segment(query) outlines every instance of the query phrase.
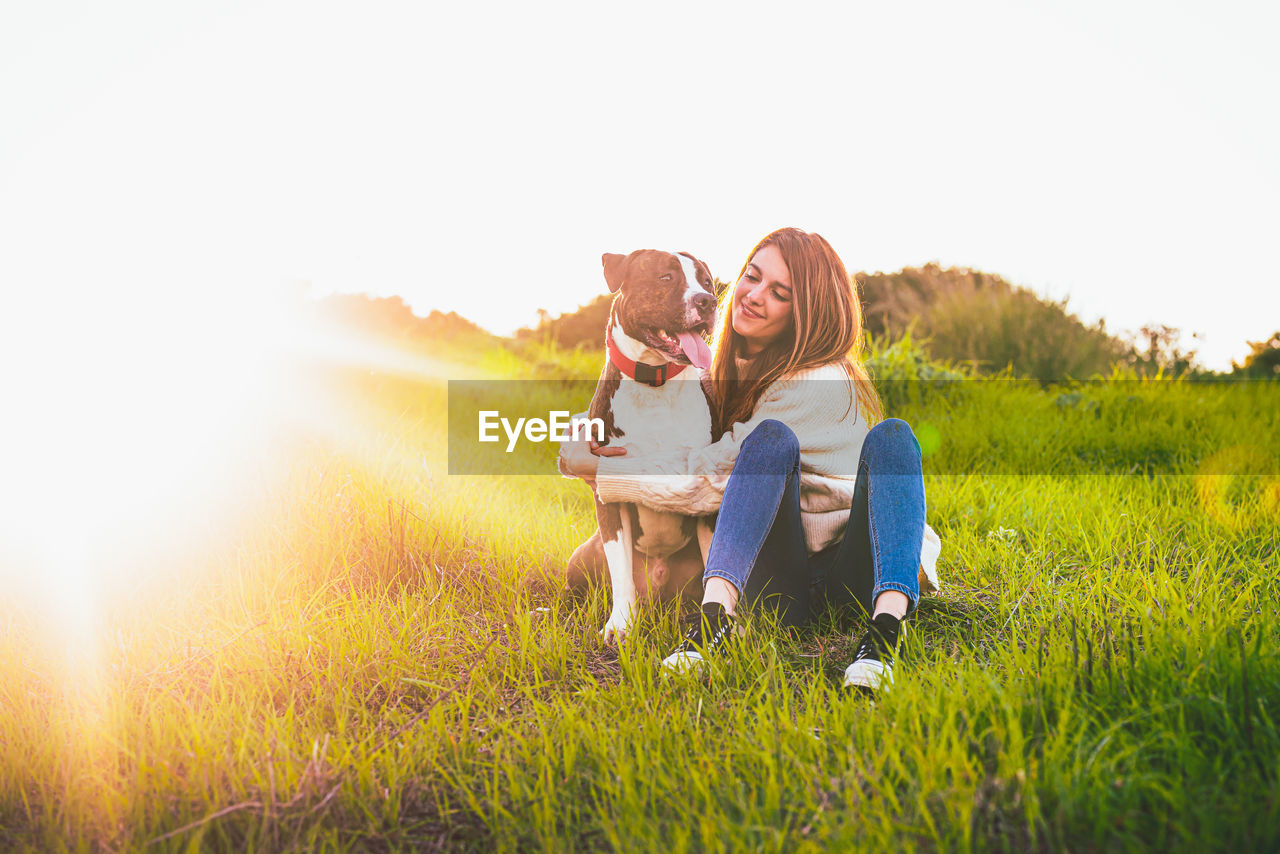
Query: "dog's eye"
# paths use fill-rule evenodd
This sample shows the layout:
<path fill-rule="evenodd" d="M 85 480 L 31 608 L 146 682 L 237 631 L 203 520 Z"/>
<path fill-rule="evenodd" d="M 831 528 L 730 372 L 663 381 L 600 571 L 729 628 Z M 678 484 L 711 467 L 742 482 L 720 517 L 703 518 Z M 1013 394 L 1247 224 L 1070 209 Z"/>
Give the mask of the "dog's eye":
<path fill-rule="evenodd" d="M 673 278 L 672 274 L 665 274 L 660 277 L 660 281 L 671 281 Z"/>

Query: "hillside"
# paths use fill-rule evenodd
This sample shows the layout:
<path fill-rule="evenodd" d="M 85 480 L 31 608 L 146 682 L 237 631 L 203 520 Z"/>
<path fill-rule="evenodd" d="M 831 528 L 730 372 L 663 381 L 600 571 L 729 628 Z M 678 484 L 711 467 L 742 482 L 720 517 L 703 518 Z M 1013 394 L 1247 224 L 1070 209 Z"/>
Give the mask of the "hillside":
<path fill-rule="evenodd" d="M 400 296 L 376 297 L 365 294 L 332 294 L 310 304 L 310 312 L 326 321 L 391 342 L 405 344 L 416 341 L 425 342 L 466 338 L 494 344 L 499 339 L 473 322 L 452 311 L 445 313 L 433 309 L 426 317 L 417 316 Z"/>
<path fill-rule="evenodd" d="M 963 268 L 945 268 L 932 264 L 891 273 L 855 274 L 861 289 L 866 327 L 870 337 L 892 341 L 909 332 L 914 340 L 923 340 L 932 359 L 967 364 L 986 374 L 1011 369 L 1015 375 L 1047 382 L 1109 374 L 1117 364 L 1141 374 L 1182 374 L 1196 369 L 1194 353 L 1183 350 L 1177 330 L 1155 325 L 1122 337 L 1109 332 L 1102 321 L 1090 327 L 1067 309 L 1067 302 L 1047 299 L 1028 289 L 1015 286 L 999 276 Z M 606 322 L 611 296 L 601 295 L 579 309 L 553 317 L 543 315 L 536 326 L 518 331 L 516 337 L 549 340 L 565 348 L 598 344 Z"/>

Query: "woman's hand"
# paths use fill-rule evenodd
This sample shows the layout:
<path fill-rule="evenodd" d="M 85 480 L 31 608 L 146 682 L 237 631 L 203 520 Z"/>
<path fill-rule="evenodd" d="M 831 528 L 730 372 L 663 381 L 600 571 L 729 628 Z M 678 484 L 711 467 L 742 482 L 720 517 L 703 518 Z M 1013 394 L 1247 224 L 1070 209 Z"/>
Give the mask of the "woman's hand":
<path fill-rule="evenodd" d="M 598 458 L 602 456 L 619 456 L 627 454 L 625 448 L 613 446 L 601 446 L 595 439 L 587 441 L 566 441 L 561 444 L 558 463 L 561 473 L 566 476 L 579 478 L 593 482 L 598 468 Z"/>

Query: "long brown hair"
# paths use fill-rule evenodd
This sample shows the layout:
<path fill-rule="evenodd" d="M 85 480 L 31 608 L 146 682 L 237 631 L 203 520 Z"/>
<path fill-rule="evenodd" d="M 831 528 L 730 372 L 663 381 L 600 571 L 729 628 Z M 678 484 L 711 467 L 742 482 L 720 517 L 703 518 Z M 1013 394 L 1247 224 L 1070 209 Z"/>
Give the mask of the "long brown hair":
<path fill-rule="evenodd" d="M 752 249 L 737 279 L 721 294 L 718 325 L 713 340 L 713 359 L 710 372 L 714 390 L 713 411 L 717 436 L 734 423 L 748 421 L 759 399 L 771 383 L 796 371 L 835 362 L 844 365 L 851 384 L 850 408 L 856 400 L 864 419 L 871 425 L 882 418 L 881 402 L 862 361 L 864 338 L 861 307 L 856 284 L 832 247 L 822 236 L 793 228 L 781 228 L 769 234 Z M 740 376 L 735 358 L 744 356 L 745 339 L 732 328 L 732 303 L 738 282 L 757 253 L 770 244 L 778 248 L 791 277 L 793 312 L 789 329 L 750 360 Z"/>

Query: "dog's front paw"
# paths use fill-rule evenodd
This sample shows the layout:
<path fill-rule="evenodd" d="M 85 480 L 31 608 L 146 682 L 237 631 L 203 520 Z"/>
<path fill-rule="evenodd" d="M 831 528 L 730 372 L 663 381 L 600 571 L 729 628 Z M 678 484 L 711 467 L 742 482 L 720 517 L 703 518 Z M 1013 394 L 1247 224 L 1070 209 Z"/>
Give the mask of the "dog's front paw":
<path fill-rule="evenodd" d="M 605 644 L 613 643 L 621 644 L 630 632 L 632 623 L 630 612 L 621 613 L 614 611 L 599 634 Z"/>

